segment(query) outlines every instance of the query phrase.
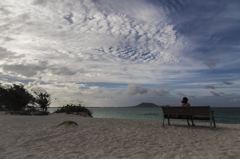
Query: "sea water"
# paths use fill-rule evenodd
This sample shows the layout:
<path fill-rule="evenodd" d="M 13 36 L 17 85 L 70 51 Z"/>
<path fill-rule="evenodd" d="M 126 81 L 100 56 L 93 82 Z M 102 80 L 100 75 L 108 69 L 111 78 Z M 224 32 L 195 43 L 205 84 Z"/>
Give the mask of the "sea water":
<path fill-rule="evenodd" d="M 114 108 L 112 107 L 108 108 L 104 107 L 104 108 L 89 107 L 88 109 L 92 111 L 94 119 L 95 118 L 116 118 L 135 119 L 154 120 L 163 120 L 162 109 L 160 108 L 125 108 L 127 107 L 121 108 Z M 213 107 L 210 109 L 214 111 L 214 114 L 216 123 L 235 124 L 240 124 L 240 107 L 232 108 L 234 107 L 223 107 L 219 108 Z M 58 109 L 59 108 L 49 108 L 49 112 L 51 113 Z M 208 121 L 194 121 L 197 122 L 210 122 Z M 187 120 L 182 120 L 185 121 Z"/>

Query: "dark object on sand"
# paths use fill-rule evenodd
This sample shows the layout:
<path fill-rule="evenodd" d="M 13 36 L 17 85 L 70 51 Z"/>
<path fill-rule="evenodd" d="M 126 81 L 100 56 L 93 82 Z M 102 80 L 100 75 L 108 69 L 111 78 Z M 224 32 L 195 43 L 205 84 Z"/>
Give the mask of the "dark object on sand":
<path fill-rule="evenodd" d="M 65 126 L 70 126 L 71 125 L 78 126 L 78 124 L 76 122 L 72 121 L 66 121 L 54 127 Z"/>

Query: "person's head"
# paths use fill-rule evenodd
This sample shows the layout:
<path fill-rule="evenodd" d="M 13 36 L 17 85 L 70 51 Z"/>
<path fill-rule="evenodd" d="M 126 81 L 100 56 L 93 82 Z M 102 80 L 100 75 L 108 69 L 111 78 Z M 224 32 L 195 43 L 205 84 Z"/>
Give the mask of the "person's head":
<path fill-rule="evenodd" d="M 187 97 L 183 97 L 183 100 L 180 102 L 185 103 L 189 102 L 188 101 L 188 98 Z"/>

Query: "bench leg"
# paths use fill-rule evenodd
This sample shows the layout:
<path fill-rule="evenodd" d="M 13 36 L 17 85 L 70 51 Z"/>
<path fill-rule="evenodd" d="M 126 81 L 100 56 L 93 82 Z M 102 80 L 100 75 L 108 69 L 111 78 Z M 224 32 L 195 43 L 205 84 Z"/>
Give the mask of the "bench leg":
<path fill-rule="evenodd" d="M 188 118 L 187 117 L 187 121 L 188 127 L 190 125 L 189 122 Z"/>
<path fill-rule="evenodd" d="M 210 127 L 212 130 L 212 118 L 210 116 Z"/>
<path fill-rule="evenodd" d="M 215 128 L 216 128 L 215 119 L 213 117 L 214 127 Z"/>
<path fill-rule="evenodd" d="M 168 117 L 168 125 L 170 125 L 170 121 Z"/>
<path fill-rule="evenodd" d="M 191 117 L 192 125 L 192 126 L 196 126 L 195 125 L 192 118 Z"/>

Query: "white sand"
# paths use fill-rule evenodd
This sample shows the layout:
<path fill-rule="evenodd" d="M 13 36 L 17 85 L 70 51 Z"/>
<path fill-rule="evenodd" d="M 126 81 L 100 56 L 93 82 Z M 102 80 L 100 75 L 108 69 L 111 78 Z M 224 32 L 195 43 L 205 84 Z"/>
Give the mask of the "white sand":
<path fill-rule="evenodd" d="M 195 127 L 190 127 L 186 126 L 186 122 L 171 122 L 171 126 L 167 125 L 163 127 L 161 121 L 121 119 L 88 118 L 75 115 L 59 114 L 54 114 L 47 116 L 28 116 L 6 115 L 1 112 L 0 115 L 0 159 L 25 159 L 29 158 L 34 159 L 42 158 L 47 159 L 73 159 L 77 158 L 82 159 L 94 158 L 99 159 L 113 159 L 117 158 L 126 159 L 189 159 L 240 159 L 240 125 L 220 124 L 217 123 L 217 128 L 212 130 L 209 127 L 209 123 L 199 124 Z M 67 120 L 71 120 L 77 122 L 78 126 L 50 128 Z"/>

